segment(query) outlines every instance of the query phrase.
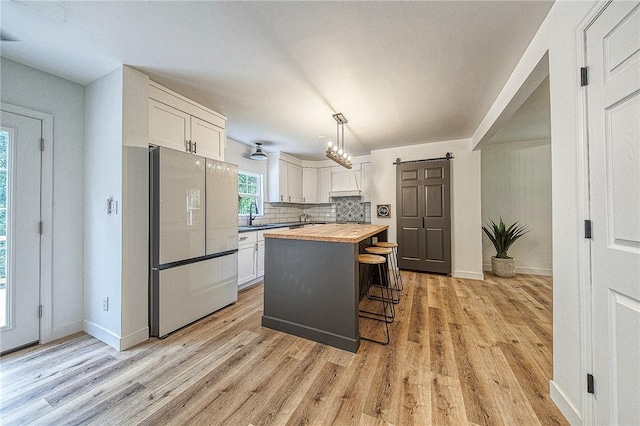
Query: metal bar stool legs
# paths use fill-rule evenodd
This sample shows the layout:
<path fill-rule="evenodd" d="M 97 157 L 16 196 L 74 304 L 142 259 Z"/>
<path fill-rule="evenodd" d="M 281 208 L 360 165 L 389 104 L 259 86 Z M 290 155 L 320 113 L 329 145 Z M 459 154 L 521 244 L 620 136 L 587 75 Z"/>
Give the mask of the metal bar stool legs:
<path fill-rule="evenodd" d="M 388 285 L 391 290 L 392 297 L 391 299 L 394 304 L 399 303 L 401 296 L 401 292 L 398 285 L 398 281 L 397 276 L 395 272 L 391 273 L 390 266 L 390 257 L 394 251 L 390 248 L 386 248 L 375 246 L 365 248 L 365 252 L 377 255 L 385 256 L 387 261 L 386 276 Z M 377 296 L 373 296 L 367 295 L 371 298 L 375 298 Z M 381 277 L 381 282 L 383 279 Z"/>
<path fill-rule="evenodd" d="M 392 258 L 391 262 L 389 262 L 389 268 L 393 269 L 398 287 L 401 292 L 403 289 L 403 285 L 402 276 L 398 264 L 398 244 L 393 242 L 387 242 L 379 241 L 374 244 L 376 247 L 391 248 L 393 252 L 391 256 Z"/>
<path fill-rule="evenodd" d="M 394 307 L 389 299 L 383 297 L 379 300 L 382 302 L 382 313 L 363 310 L 360 310 L 360 317 L 382 322 L 385 324 L 386 340 L 378 340 L 361 336 L 361 340 L 366 340 L 381 344 L 386 345 L 390 342 L 389 323 L 393 321 L 393 319 L 388 317 L 387 310 Z M 379 274 L 382 278 L 385 267 L 383 266 L 386 262 L 385 257 L 367 254 L 358 255 L 358 261 L 366 266 L 365 271 L 365 277 L 366 280 L 367 294 L 372 283 L 372 274 L 367 269 L 374 265 L 377 265 Z M 373 316 L 364 315 L 362 313 L 371 315 Z"/>

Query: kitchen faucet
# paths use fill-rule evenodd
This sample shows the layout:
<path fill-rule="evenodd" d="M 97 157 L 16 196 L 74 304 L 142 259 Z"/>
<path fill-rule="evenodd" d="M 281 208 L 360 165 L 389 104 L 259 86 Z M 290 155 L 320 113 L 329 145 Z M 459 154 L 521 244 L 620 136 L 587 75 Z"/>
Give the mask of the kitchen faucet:
<path fill-rule="evenodd" d="M 249 211 L 249 226 L 252 226 L 254 217 L 252 214 L 254 206 L 256 215 L 258 214 L 258 209 L 256 201 L 255 200 L 250 204 Z"/>

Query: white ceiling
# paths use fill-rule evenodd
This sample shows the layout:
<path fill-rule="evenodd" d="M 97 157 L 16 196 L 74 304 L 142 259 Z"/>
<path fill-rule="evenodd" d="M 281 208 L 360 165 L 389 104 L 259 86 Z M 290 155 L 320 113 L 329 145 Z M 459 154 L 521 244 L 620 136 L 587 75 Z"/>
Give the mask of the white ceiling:
<path fill-rule="evenodd" d="M 331 115 L 341 111 L 347 118 L 345 146 L 357 156 L 374 149 L 470 137 L 494 101 L 553 3 L 548 1 L 394 2 L 229 2 L 197 1 L 62 2 L 0 1 L 2 40 L 11 37 L 20 41 L 3 41 L 0 46 L 2 56 L 85 85 L 125 63 L 149 75 L 152 79 L 227 116 L 228 137 L 246 143 L 264 142 L 266 151 L 281 150 L 308 159 L 322 159 L 324 147 L 318 136 L 335 137 L 336 124 Z"/>

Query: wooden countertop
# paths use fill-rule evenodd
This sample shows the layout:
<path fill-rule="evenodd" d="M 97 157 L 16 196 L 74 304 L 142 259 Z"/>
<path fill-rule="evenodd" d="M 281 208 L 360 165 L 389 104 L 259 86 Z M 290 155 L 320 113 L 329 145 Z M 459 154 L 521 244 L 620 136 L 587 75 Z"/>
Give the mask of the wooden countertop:
<path fill-rule="evenodd" d="M 265 238 L 292 239 L 350 243 L 357 243 L 378 233 L 388 229 L 388 225 L 347 224 L 326 224 L 288 230 L 275 230 L 264 234 Z"/>

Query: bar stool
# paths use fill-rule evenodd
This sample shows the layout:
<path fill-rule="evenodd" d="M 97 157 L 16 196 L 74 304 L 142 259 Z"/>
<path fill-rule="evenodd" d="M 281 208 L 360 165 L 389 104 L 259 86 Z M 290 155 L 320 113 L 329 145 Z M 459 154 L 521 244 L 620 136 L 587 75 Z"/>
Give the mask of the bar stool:
<path fill-rule="evenodd" d="M 401 296 L 401 292 L 398 286 L 398 280 L 397 275 L 393 272 L 393 280 L 391 280 L 391 276 L 390 272 L 391 266 L 391 261 L 390 257 L 394 251 L 390 248 L 387 248 L 376 246 L 365 247 L 366 252 L 371 254 L 384 256 L 387 261 L 387 274 L 389 285 L 394 285 L 391 287 L 392 291 L 392 302 L 395 304 L 399 303 Z"/>
<path fill-rule="evenodd" d="M 389 242 L 379 241 L 374 244 L 376 247 L 391 248 L 393 251 L 391 262 L 389 262 L 389 267 L 394 270 L 394 274 L 396 275 L 396 281 L 398 284 L 399 290 L 402 291 L 403 289 L 403 285 L 402 278 L 398 264 L 398 259 L 397 252 L 398 244 L 394 242 Z"/>
<path fill-rule="evenodd" d="M 359 337 L 363 340 L 366 340 L 381 344 L 386 345 L 390 342 L 389 323 L 391 322 L 387 311 L 390 307 L 394 307 L 389 298 L 384 296 L 379 299 L 382 303 L 382 313 L 363 310 L 360 310 L 360 317 L 370 319 L 377 321 L 384 322 L 386 331 L 386 340 L 382 341 L 364 337 Z M 382 272 L 387 268 L 382 266 L 386 263 L 386 258 L 382 256 L 367 254 L 360 254 L 358 257 L 358 263 L 365 265 L 365 272 L 364 277 L 366 281 L 367 294 L 372 284 L 372 275 L 369 269 L 374 266 L 377 265 L 379 276 L 381 277 L 385 276 Z M 369 314 L 374 316 L 361 315 L 364 313 Z"/>

